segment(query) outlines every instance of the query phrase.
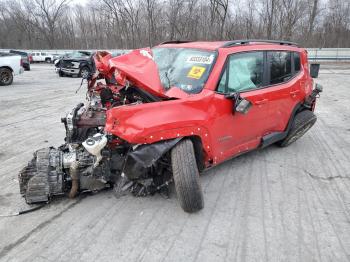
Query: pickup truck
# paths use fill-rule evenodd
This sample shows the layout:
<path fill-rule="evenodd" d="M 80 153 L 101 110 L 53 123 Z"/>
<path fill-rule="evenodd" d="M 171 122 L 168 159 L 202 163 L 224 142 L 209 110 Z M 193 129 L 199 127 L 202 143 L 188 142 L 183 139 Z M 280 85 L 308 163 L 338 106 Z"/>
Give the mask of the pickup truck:
<path fill-rule="evenodd" d="M 12 85 L 14 75 L 22 74 L 24 70 L 22 66 L 22 60 L 20 55 L 18 55 L 7 53 L 0 53 L 0 86 Z"/>
<path fill-rule="evenodd" d="M 33 62 L 41 62 L 52 63 L 53 61 L 53 56 L 51 54 L 44 52 L 34 52 L 30 55 L 32 55 Z"/>
<path fill-rule="evenodd" d="M 55 69 L 57 73 L 58 73 L 60 77 L 67 76 L 76 76 L 86 78 L 92 71 L 92 66 L 90 57 L 91 53 L 92 52 L 84 51 L 74 51 L 74 52 L 66 54 L 59 59 L 54 62 L 56 68 Z"/>
<path fill-rule="evenodd" d="M 22 59 L 22 65 L 24 69 L 24 70 L 29 71 L 30 71 L 30 63 L 32 59 L 31 55 L 26 52 L 15 50 L 10 50 L 9 53 L 16 54 L 16 55 L 20 55 Z"/>

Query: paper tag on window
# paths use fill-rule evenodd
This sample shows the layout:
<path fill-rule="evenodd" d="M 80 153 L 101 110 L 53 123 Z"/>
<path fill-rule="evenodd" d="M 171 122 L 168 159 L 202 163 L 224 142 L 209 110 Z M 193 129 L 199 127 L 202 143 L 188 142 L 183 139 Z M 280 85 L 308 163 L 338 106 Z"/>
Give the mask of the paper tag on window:
<path fill-rule="evenodd" d="M 205 67 L 195 66 L 193 66 L 189 72 L 188 71 L 187 77 L 196 79 L 200 79 L 204 73 L 206 69 Z"/>

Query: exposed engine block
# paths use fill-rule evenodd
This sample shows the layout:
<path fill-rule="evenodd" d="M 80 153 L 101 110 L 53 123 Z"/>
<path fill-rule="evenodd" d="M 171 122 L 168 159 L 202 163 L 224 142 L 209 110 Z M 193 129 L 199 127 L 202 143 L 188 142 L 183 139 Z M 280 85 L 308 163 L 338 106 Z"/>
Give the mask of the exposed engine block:
<path fill-rule="evenodd" d="M 79 147 L 69 149 L 62 147 L 58 149 L 52 148 L 46 148 L 35 151 L 33 158 L 23 170 L 19 174 L 20 193 L 25 196 L 26 202 L 29 204 L 39 202 L 47 202 L 52 196 L 64 194 L 69 190 L 73 189 L 74 179 L 79 180 L 79 185 L 75 185 L 81 190 L 99 190 L 109 186 L 105 181 L 110 178 L 104 177 L 110 173 L 104 171 L 102 165 L 97 168 L 93 168 L 96 162 L 96 157 L 88 152 L 82 147 L 77 145 Z M 71 192 L 72 198 L 77 192 Z"/>
<path fill-rule="evenodd" d="M 104 133 L 104 128 L 106 121 L 106 109 L 123 105 L 145 103 L 153 101 L 152 97 L 133 87 L 126 88 L 114 93 L 106 86 L 97 85 L 89 92 L 87 104 L 80 103 L 60 121 L 64 123 L 66 131 L 65 144 L 56 149 L 52 147 L 38 150 L 34 153 L 34 157 L 19 174 L 20 193 L 24 196 L 28 204 L 43 202 L 47 202 L 54 196 L 68 193 L 72 198 L 80 191 L 96 191 L 116 185 L 121 190 L 128 190 L 137 196 L 143 196 L 154 193 L 159 190 L 163 190 L 170 180 L 162 175 L 169 169 L 169 164 L 165 161 L 158 161 L 179 140 L 164 141 L 150 145 L 131 145 L 117 137 Z"/>
<path fill-rule="evenodd" d="M 57 195 L 61 195 L 64 191 L 64 177 L 65 175 L 62 169 L 62 152 L 54 148 L 46 148 L 38 150 L 34 153 L 34 157 L 28 165 L 21 171 L 19 175 L 20 193 L 24 195 L 27 203 L 44 202 L 48 201 L 50 196 Z"/>

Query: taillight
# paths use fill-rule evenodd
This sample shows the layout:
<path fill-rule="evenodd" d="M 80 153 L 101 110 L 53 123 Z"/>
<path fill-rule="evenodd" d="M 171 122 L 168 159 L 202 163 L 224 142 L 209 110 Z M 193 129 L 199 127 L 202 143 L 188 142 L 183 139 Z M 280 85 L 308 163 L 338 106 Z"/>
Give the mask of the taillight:
<path fill-rule="evenodd" d="M 32 55 L 29 55 L 29 59 L 28 59 L 30 63 L 33 61 Z"/>
<path fill-rule="evenodd" d="M 24 67 L 23 66 L 23 58 L 21 58 L 20 62 L 20 66 Z"/>

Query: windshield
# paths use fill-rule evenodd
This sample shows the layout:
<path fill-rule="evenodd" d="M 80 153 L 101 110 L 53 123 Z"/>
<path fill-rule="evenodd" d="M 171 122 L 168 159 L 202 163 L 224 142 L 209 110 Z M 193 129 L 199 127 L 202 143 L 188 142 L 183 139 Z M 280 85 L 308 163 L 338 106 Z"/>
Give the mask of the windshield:
<path fill-rule="evenodd" d="M 169 89 L 172 87 L 177 87 L 188 93 L 198 93 L 202 90 L 211 70 L 216 54 L 215 52 L 199 50 L 198 49 L 180 48 L 156 48 L 152 49 L 154 60 L 158 67 L 160 79 L 162 84 L 165 89 Z"/>

